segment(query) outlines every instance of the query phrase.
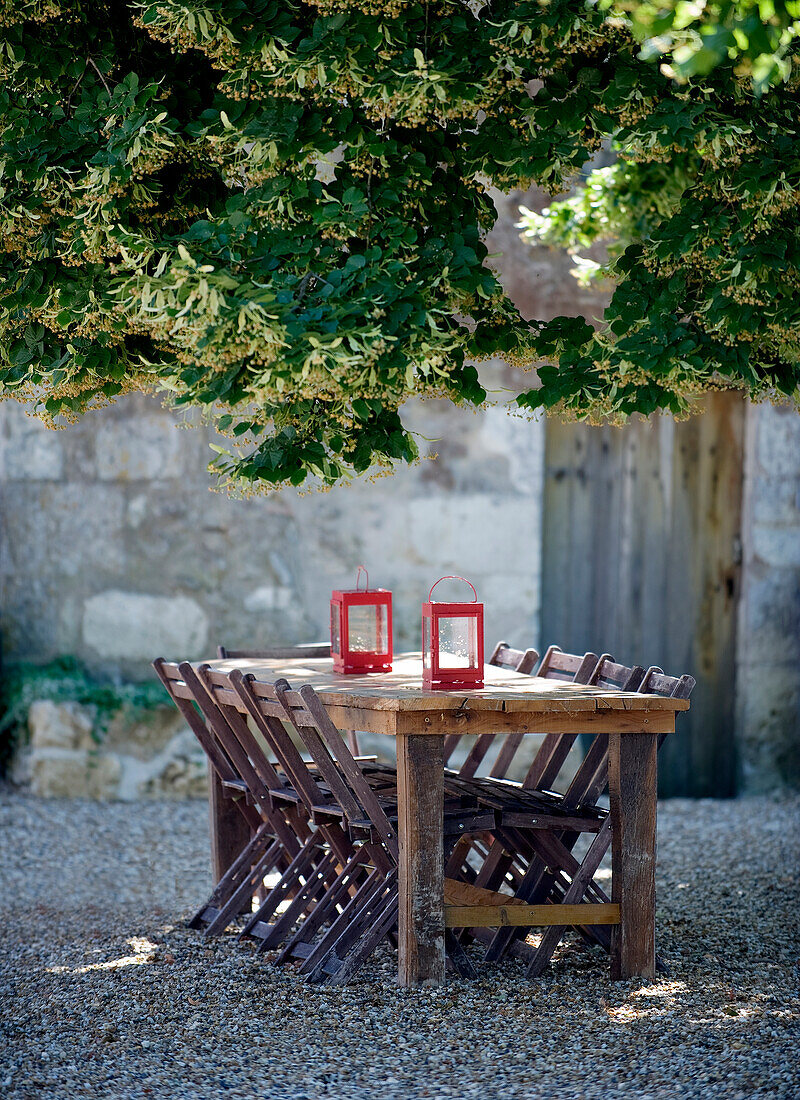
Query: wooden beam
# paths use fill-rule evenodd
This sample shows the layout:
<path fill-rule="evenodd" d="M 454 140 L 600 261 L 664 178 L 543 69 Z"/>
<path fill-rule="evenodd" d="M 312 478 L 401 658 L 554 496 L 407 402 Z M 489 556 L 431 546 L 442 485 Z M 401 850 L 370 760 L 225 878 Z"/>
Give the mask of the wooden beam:
<path fill-rule="evenodd" d="M 519 906 L 526 904 L 523 900 L 507 894 L 477 886 L 458 880 L 446 877 L 444 881 L 444 899 L 446 905 L 464 905 L 468 906 L 489 905 Z"/>
<path fill-rule="evenodd" d="M 614 925 L 620 922 L 620 905 L 613 903 L 596 903 L 527 905 L 523 903 L 516 904 L 463 906 L 445 905 L 445 927 L 452 928 L 517 926 L 528 927 Z"/>
<path fill-rule="evenodd" d="M 656 733 L 670 733 L 674 731 L 675 712 L 671 710 L 633 710 L 611 709 L 553 710 L 549 712 L 473 710 L 466 708 L 462 711 L 443 710 L 439 711 L 406 710 L 395 714 L 395 731 L 397 735 L 429 734 L 439 736 L 455 733 L 468 734 L 515 732 L 547 734 L 580 733 L 590 734 L 619 732 L 647 734 Z M 360 728 L 356 723 L 352 723 L 346 728 Z M 346 717 L 346 707 L 340 709 Z M 335 708 L 328 707 L 332 714 Z"/>

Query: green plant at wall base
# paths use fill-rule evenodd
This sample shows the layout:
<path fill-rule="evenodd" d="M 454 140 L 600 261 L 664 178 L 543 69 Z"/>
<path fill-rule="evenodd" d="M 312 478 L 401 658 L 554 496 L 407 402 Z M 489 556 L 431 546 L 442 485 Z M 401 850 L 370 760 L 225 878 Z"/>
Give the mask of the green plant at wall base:
<path fill-rule="evenodd" d="M 24 662 L 9 662 L 3 666 L 3 674 L 0 678 L 0 772 L 4 772 L 16 748 L 26 738 L 28 712 L 32 703 L 39 700 L 49 700 L 56 703 L 73 702 L 92 707 L 95 714 L 92 735 L 100 744 L 112 718 L 123 712 L 131 720 L 141 719 L 166 704 L 163 687 L 158 683 L 105 684 L 92 676 L 75 657 L 63 656 L 43 665 Z"/>
<path fill-rule="evenodd" d="M 42 417 L 67 421 L 130 390 L 161 390 L 179 407 L 200 407 L 231 441 L 214 461 L 222 480 L 253 487 L 326 483 L 416 457 L 416 444 L 402 421 L 401 404 L 415 394 L 477 405 L 487 400 L 472 362 L 498 356 L 521 367 L 538 367 L 538 385 L 520 394 L 517 406 L 596 420 L 664 410 L 683 416 L 706 389 L 735 388 L 755 396 L 796 395 L 800 370 L 798 81 L 791 67 L 794 42 L 784 52 L 786 78 L 763 90 L 728 60 L 681 85 L 643 58 L 628 16 L 576 0 L 468 4 L 457 0 L 253 0 L 0 0 L 0 394 L 37 401 Z M 567 189 L 596 150 L 613 137 L 630 177 L 592 184 L 602 218 L 629 240 L 613 258 L 614 299 L 599 329 L 576 316 L 529 322 L 521 317 L 489 266 L 484 238 L 497 217 L 490 192 L 537 184 L 553 194 Z M 623 218 L 611 213 L 610 196 L 630 192 L 649 178 L 649 199 Z"/>

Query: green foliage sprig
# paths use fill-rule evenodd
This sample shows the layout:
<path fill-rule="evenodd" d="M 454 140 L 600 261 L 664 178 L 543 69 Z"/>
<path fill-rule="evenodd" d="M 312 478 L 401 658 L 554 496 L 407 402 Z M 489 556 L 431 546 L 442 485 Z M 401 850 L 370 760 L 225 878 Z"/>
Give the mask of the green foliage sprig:
<path fill-rule="evenodd" d="M 795 392 L 798 378 L 797 254 L 798 94 L 790 80 L 758 97 L 749 75 L 726 64 L 682 87 L 644 59 L 627 18 L 577 0 L 495 0 L 481 7 L 459 0 L 254 0 L 0 0 L 0 394 L 35 401 L 42 417 L 58 424 L 131 390 L 162 391 L 177 405 L 199 406 L 230 441 L 214 462 L 223 481 L 251 487 L 335 481 L 417 456 L 400 408 L 410 396 L 441 397 L 477 405 L 486 399 L 473 362 L 495 356 L 539 371 L 539 386 L 520 396 L 519 405 L 596 418 L 667 409 L 680 416 L 708 388 L 734 387 L 758 396 Z M 488 265 L 484 240 L 497 215 L 488 190 L 538 185 L 554 193 L 568 188 L 587 159 L 613 136 L 624 166 L 592 182 L 578 203 L 595 202 L 596 225 L 574 207 L 570 218 L 586 239 L 615 235 L 626 242 L 605 270 L 618 284 L 605 324 L 596 332 L 581 317 L 526 323 Z M 564 208 L 553 205 L 545 239 L 567 238 Z"/>
<path fill-rule="evenodd" d="M 711 72 L 715 67 L 729 60 L 735 61 L 737 75 L 750 77 L 757 93 L 792 76 L 793 50 L 800 31 L 800 0 L 630 0 L 603 0 L 606 7 L 630 13 L 633 33 L 643 44 L 641 56 L 646 59 L 667 57 L 663 64 L 664 71 L 681 81 Z"/>

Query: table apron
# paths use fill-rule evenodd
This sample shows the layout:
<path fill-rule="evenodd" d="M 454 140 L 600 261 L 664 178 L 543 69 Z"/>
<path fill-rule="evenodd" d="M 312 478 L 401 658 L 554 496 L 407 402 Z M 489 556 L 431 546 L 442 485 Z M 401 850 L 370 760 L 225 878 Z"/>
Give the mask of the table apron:
<path fill-rule="evenodd" d="M 559 711 L 553 708 L 546 711 L 472 711 L 468 708 L 461 711 L 398 711 L 393 716 L 392 730 L 385 721 L 382 729 L 372 728 L 373 733 L 392 733 L 396 735 L 435 734 L 442 736 L 454 734 L 671 734 L 675 728 L 675 714 L 671 711 L 621 711 L 617 709 L 603 709 L 599 711 Z M 328 707 L 332 719 L 336 707 Z M 361 726 L 349 726 L 345 722 L 343 727 L 361 729 Z"/>

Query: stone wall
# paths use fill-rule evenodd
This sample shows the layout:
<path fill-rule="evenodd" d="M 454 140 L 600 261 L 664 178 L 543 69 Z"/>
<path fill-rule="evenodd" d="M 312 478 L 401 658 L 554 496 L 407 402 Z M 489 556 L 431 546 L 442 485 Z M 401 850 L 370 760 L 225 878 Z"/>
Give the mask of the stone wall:
<path fill-rule="evenodd" d="M 330 589 L 354 582 L 357 564 L 366 563 L 372 581 L 395 591 L 397 648 L 418 648 L 420 606 L 431 584 L 444 573 L 469 575 L 487 606 L 487 637 L 533 638 L 538 628 L 542 424 L 509 419 L 497 408 L 477 414 L 433 401 L 409 411 L 426 453 L 440 455 L 392 478 L 304 496 L 290 492 L 238 501 L 209 490 L 207 429 L 180 429 L 157 402 L 134 395 L 61 432 L 49 432 L 11 401 L 0 405 L 4 475 L 2 485 L 2 636 L 6 655 L 41 660 L 63 653 L 76 655 L 100 673 L 146 678 L 153 657 L 200 657 L 212 654 L 217 643 L 254 646 L 326 638 Z M 498 367 L 484 371 L 495 385 Z"/>
<path fill-rule="evenodd" d="M 744 519 L 742 536 L 743 580 L 739 622 L 737 693 L 737 734 L 742 784 L 753 791 L 768 790 L 785 783 L 800 787 L 800 417 L 796 409 L 760 405 L 749 410 L 746 446 Z"/>

